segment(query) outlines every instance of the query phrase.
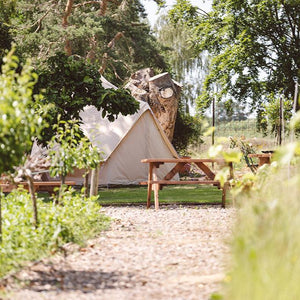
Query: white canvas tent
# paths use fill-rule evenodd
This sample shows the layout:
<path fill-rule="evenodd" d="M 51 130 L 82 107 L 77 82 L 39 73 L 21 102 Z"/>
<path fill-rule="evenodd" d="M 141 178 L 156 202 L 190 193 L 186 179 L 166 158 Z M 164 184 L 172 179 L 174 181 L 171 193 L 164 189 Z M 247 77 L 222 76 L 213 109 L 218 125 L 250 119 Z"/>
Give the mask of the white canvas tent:
<path fill-rule="evenodd" d="M 179 156 L 168 139 L 149 106 L 146 102 L 139 101 L 140 107 L 137 113 L 132 115 L 124 116 L 120 114 L 114 122 L 110 122 L 107 118 L 102 118 L 102 113 L 92 106 L 86 106 L 80 115 L 83 121 L 81 127 L 85 135 L 90 139 L 94 146 L 97 146 L 104 154 L 104 162 L 101 167 L 99 173 L 99 185 L 137 184 L 142 181 L 146 181 L 148 176 L 148 164 L 140 163 L 143 158 L 175 158 Z M 67 180 L 72 180 L 79 184 L 83 184 L 83 170 L 76 170 L 73 174 L 67 177 Z M 163 173 L 164 175 L 175 165 L 167 164 L 159 168 L 158 176 L 161 180 Z M 105 88 L 116 88 L 103 78 L 102 83 Z"/>

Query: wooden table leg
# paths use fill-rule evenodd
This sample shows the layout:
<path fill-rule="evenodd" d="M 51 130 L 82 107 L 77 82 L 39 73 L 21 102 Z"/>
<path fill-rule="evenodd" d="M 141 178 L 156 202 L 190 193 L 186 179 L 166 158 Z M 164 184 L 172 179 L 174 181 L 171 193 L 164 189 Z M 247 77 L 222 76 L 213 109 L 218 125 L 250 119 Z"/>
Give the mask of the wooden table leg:
<path fill-rule="evenodd" d="M 151 183 L 153 176 L 153 163 L 150 162 L 149 165 L 148 181 L 148 185 L 147 200 L 147 208 L 150 208 L 151 204 L 151 199 L 152 187 L 152 183 Z"/>
<path fill-rule="evenodd" d="M 155 183 L 157 184 L 152 185 L 154 186 L 154 197 L 155 209 L 158 210 L 159 208 L 159 184 Z M 157 168 L 155 165 L 153 168 L 153 180 L 156 181 L 158 180 L 157 173 Z"/>
<path fill-rule="evenodd" d="M 202 162 L 195 162 L 195 163 L 198 167 L 200 169 L 204 172 L 209 179 L 214 180 L 215 176 L 215 174 L 213 173 L 209 167 Z"/>
<path fill-rule="evenodd" d="M 229 183 L 225 182 L 223 187 L 222 190 L 222 208 L 225 208 L 226 206 L 226 193 L 228 188 L 228 184 Z"/>

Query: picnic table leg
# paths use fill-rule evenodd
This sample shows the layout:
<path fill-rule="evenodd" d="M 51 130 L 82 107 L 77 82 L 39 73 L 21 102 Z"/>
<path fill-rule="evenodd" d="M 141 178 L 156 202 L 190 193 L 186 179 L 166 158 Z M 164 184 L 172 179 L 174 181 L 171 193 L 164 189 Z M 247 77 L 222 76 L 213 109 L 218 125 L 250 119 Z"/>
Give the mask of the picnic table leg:
<path fill-rule="evenodd" d="M 152 185 L 154 186 L 154 197 L 155 209 L 158 210 L 159 208 L 159 184 L 155 183 L 157 184 Z M 156 181 L 158 180 L 157 173 L 157 168 L 158 167 L 154 166 L 153 171 L 153 180 Z"/>
<path fill-rule="evenodd" d="M 228 184 L 229 183 L 225 182 L 223 187 L 222 190 L 222 208 L 225 208 L 226 204 L 226 193 L 228 188 Z"/>
<path fill-rule="evenodd" d="M 149 168 L 148 179 L 148 183 L 147 200 L 147 208 L 150 208 L 151 204 L 151 199 L 152 187 L 151 180 L 152 182 L 153 172 L 153 163 L 149 163 Z"/>

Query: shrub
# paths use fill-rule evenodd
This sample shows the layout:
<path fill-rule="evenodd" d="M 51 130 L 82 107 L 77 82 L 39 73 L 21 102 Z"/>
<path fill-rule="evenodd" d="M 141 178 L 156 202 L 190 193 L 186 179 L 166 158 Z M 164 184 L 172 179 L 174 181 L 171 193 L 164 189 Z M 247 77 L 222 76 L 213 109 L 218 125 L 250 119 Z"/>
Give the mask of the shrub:
<path fill-rule="evenodd" d="M 0 277 L 4 276 L 7 272 L 23 266 L 25 262 L 35 260 L 51 252 L 59 250 L 65 243 L 71 242 L 83 245 L 86 240 L 93 237 L 107 226 L 109 219 L 99 212 L 100 208 L 95 199 L 89 198 L 84 198 L 80 195 L 75 193 L 70 190 L 64 193 L 62 200 L 61 205 L 53 205 L 52 201 L 44 201 L 42 197 L 37 199 L 40 219 L 40 224 L 38 228 L 34 228 L 32 224 L 33 213 L 29 194 L 24 191 L 16 190 L 6 196 L 2 196 L 3 224 L 3 241 L 0 247 Z"/>

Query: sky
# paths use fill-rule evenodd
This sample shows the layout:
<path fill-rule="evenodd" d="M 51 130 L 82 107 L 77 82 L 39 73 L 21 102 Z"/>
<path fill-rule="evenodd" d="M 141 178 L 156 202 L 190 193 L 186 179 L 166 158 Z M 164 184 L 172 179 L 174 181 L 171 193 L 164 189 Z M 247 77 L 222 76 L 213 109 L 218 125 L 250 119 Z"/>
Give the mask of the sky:
<path fill-rule="evenodd" d="M 152 0 L 143 0 L 141 1 L 145 8 L 148 15 L 148 18 L 151 25 L 153 27 L 159 15 L 157 13 L 157 9 L 158 7 L 156 3 Z M 205 11 L 210 11 L 211 7 L 212 0 L 190 0 L 190 1 L 194 6 L 198 6 Z M 166 11 L 172 7 L 176 2 L 176 0 L 166 0 Z"/>

